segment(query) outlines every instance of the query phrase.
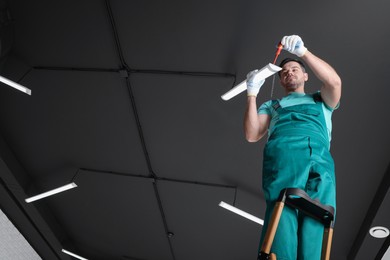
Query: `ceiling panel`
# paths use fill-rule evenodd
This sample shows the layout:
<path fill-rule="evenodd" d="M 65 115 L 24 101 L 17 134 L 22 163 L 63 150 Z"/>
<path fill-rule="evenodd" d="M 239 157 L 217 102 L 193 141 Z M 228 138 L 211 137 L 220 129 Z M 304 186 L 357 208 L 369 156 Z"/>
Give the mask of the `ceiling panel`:
<path fill-rule="evenodd" d="M 11 16 L 14 21 L 15 35 L 15 46 L 16 54 L 21 57 L 32 66 L 50 66 L 108 68 L 118 68 L 120 64 L 118 58 L 115 43 L 105 3 L 104 1 L 96 1 L 92 0 L 82 1 L 73 0 L 69 1 L 57 1 L 55 2 L 47 0 L 36 2 L 14 0 L 9 2 L 10 8 L 12 9 Z"/>
<path fill-rule="evenodd" d="M 85 168 L 123 172 L 135 174 L 148 174 L 146 163 L 126 84 L 124 79 L 120 77 L 119 73 L 106 73 L 34 70 L 24 79 L 22 83 L 32 89 L 32 95 L 28 96 L 9 88 L 1 88 L 2 95 L 8 97 L 1 102 L 1 110 L 0 115 L 3 134 L 22 164 L 32 176 L 44 177 L 68 167 Z"/>
<path fill-rule="evenodd" d="M 227 210 L 218 206 L 221 201 L 233 205 L 235 198 L 235 189 L 229 188 L 207 186 L 205 185 L 162 181 L 157 184 L 161 191 L 161 196 L 170 230 L 175 234 L 171 239 L 176 257 L 180 259 L 194 260 L 201 259 L 250 259 L 256 256 L 257 248 L 256 240 L 259 236 L 260 227 L 257 223 L 250 221 Z M 241 241 L 248 241 L 244 249 L 236 250 L 239 243 L 241 248 Z"/>
<path fill-rule="evenodd" d="M 234 64 L 229 64 L 232 60 L 236 46 L 232 46 L 233 40 L 240 34 L 239 27 L 243 22 L 238 19 L 245 18 L 240 11 L 243 7 L 238 1 L 173 1 L 169 3 L 156 1 L 152 3 L 148 1 L 119 1 L 110 1 L 117 26 L 120 40 L 123 47 L 123 51 L 126 62 L 132 69 L 150 69 L 192 71 L 225 72 L 231 72 Z M 228 44 L 221 45 L 219 41 L 212 41 L 212 37 L 217 37 Z M 222 4 L 223 8 L 219 9 Z"/>
<path fill-rule="evenodd" d="M 165 231 L 154 189 L 152 179 L 141 178 L 82 170 L 77 175 L 74 180 L 78 187 L 58 195 L 46 199 L 47 203 L 63 227 L 67 232 L 69 237 L 69 241 L 61 241 L 64 247 L 89 259 L 127 259 L 123 256 L 139 259 L 171 259 L 168 240 Z M 153 244 L 153 251 L 149 246 Z"/>
<path fill-rule="evenodd" d="M 135 74 L 131 79 L 138 108 L 154 170 L 158 176 L 181 179 L 222 183 L 229 184 L 229 179 L 236 179 L 236 176 L 243 173 L 253 173 L 260 171 L 259 159 L 261 150 L 259 145 L 248 145 L 244 138 L 242 126 L 242 117 L 243 109 L 235 109 L 234 105 L 239 101 L 225 102 L 219 96 L 231 88 L 233 78 L 219 77 L 185 76 L 145 74 Z M 251 154 L 249 158 L 242 156 L 245 154 Z M 243 94 L 240 98 L 244 98 Z"/>

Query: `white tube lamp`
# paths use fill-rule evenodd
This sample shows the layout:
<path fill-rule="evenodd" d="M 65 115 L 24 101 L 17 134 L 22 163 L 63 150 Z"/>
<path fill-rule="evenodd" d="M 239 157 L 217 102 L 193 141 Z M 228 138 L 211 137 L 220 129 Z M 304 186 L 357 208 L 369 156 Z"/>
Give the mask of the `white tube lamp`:
<path fill-rule="evenodd" d="M 68 250 L 62 249 L 62 252 L 69 255 L 81 260 L 87 260 L 89 259 L 80 256 L 69 251 Z"/>
<path fill-rule="evenodd" d="M 270 63 L 259 70 L 258 71 L 256 76 L 260 79 L 265 79 L 270 76 L 283 69 L 278 66 Z M 247 89 L 246 80 L 245 80 L 240 83 L 227 92 L 220 97 L 225 101 L 229 100 Z"/>
<path fill-rule="evenodd" d="M 219 207 L 220 206 L 239 215 L 255 222 L 261 225 L 265 224 L 263 220 L 252 215 L 235 207 L 228 204 L 222 201 L 219 203 Z"/>
<path fill-rule="evenodd" d="M 16 89 L 29 95 L 31 95 L 31 90 L 15 82 L 4 77 L 0 76 L 0 81 Z"/>
<path fill-rule="evenodd" d="M 78 186 L 73 182 L 68 184 L 57 188 L 40 194 L 34 196 L 26 199 L 24 200 L 28 203 L 53 195 L 76 187 Z"/>

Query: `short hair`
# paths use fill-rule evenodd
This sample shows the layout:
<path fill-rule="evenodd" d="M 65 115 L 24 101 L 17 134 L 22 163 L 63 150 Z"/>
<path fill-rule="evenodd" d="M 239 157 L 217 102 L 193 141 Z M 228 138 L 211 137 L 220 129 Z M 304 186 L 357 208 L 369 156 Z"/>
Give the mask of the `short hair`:
<path fill-rule="evenodd" d="M 297 62 L 301 67 L 304 72 L 307 70 L 305 70 L 305 66 L 304 64 L 301 60 L 293 58 L 285 58 L 285 60 L 284 58 L 278 66 L 282 68 L 286 63 L 290 62 L 294 61 L 292 62 Z M 280 77 L 281 71 L 278 72 L 279 77 Z"/>

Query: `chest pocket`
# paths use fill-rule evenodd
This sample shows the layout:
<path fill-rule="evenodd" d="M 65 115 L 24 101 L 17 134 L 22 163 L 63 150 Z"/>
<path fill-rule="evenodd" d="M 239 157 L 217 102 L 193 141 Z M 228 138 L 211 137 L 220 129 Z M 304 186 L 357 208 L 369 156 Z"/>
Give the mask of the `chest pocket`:
<path fill-rule="evenodd" d="M 284 118 L 285 122 L 290 122 L 290 124 L 297 126 L 304 125 L 318 121 L 320 117 L 320 112 L 316 106 L 304 105 L 299 105 L 295 106 L 289 107 L 282 109 L 281 114 L 281 118 Z"/>

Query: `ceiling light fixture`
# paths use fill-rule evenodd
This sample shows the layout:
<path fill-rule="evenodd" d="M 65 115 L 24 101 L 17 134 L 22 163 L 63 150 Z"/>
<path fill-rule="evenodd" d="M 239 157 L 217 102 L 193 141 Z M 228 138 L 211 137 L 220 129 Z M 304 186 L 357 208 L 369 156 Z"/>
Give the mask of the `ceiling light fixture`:
<path fill-rule="evenodd" d="M 389 229 L 388 229 L 385 227 L 379 226 L 375 226 L 377 227 L 372 227 L 369 231 L 370 235 L 376 238 L 387 238 L 385 237 L 389 236 Z"/>
<path fill-rule="evenodd" d="M 8 79 L 1 76 L 0 77 L 0 81 L 16 89 L 29 95 L 31 95 L 31 90 L 13 81 Z"/>
<path fill-rule="evenodd" d="M 235 207 L 228 204 L 222 201 L 219 203 L 219 207 L 220 206 L 239 215 L 255 222 L 261 225 L 265 224 L 263 220 L 252 215 Z"/>
<path fill-rule="evenodd" d="M 76 187 L 78 186 L 73 182 L 68 184 L 57 188 L 40 194 L 34 196 L 26 199 L 24 200 L 28 203 L 53 195 Z"/>
<path fill-rule="evenodd" d="M 82 260 L 89 260 L 86 258 L 82 257 L 67 250 L 63 249 L 62 248 L 62 252 L 69 255 L 79 259 Z"/>
<path fill-rule="evenodd" d="M 265 79 L 270 76 L 283 69 L 273 64 L 269 63 L 269 64 L 265 66 L 256 72 L 256 78 L 261 79 Z M 245 80 L 240 83 L 227 92 L 220 97 L 225 101 L 229 100 L 244 91 L 247 90 L 246 80 Z"/>

